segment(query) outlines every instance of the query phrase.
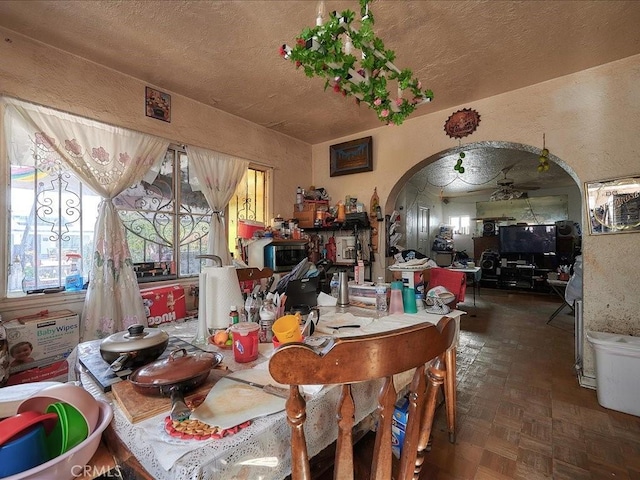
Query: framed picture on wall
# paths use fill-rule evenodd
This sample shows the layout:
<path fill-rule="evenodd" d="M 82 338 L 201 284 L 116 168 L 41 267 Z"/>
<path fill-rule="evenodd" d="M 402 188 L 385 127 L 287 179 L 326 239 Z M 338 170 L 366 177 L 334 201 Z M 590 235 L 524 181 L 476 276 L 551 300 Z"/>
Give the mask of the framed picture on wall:
<path fill-rule="evenodd" d="M 593 182 L 586 182 L 584 191 L 586 196 L 587 214 L 589 220 L 590 234 L 594 235 L 603 234 L 640 232 L 640 176 L 629 177 Z"/>
<path fill-rule="evenodd" d="M 372 136 L 350 141 L 330 146 L 330 177 L 343 175 L 371 171 L 373 170 L 372 153 Z"/>
<path fill-rule="evenodd" d="M 171 122 L 171 96 L 168 94 L 152 88 L 150 87 L 146 87 L 145 96 L 145 106 L 146 116 L 167 122 Z"/>

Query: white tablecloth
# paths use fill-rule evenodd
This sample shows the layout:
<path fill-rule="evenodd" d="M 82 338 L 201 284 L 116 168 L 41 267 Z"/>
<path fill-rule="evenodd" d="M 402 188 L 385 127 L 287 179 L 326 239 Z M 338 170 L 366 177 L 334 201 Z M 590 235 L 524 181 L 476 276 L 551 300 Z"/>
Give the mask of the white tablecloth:
<path fill-rule="evenodd" d="M 102 392 L 89 375 L 80 369 L 79 373 L 83 386 L 95 396 L 111 403 L 114 408 L 114 427 L 118 435 L 147 471 L 156 479 L 248 479 L 281 479 L 290 474 L 290 430 L 284 411 L 253 420 L 251 425 L 235 434 L 218 440 L 186 441 L 171 438 L 164 432 L 163 423 L 168 412 L 135 424 L 130 423 L 111 394 Z M 314 456 L 337 438 L 337 428 L 334 416 L 340 388 L 325 387 L 308 400 L 307 407 L 307 418 L 305 430 L 310 456 Z M 376 318 L 376 311 L 350 308 L 349 314 L 361 319 L 368 318 L 372 320 L 360 329 L 346 329 L 335 333 L 340 336 L 372 333 L 396 328 L 420 322 L 436 323 L 442 316 L 421 312 L 411 315 L 393 315 Z M 355 421 L 359 422 L 376 410 L 378 394 L 382 380 L 354 385 L 353 393 L 357 408 Z M 273 351 L 271 344 L 261 344 L 259 359 L 255 362 L 244 364 L 234 362 L 232 351 L 222 351 L 225 357 L 224 363 L 232 370 L 250 368 L 267 361 Z M 192 340 L 197 329 L 197 320 L 171 325 L 163 328 L 170 334 L 188 341 Z M 335 309 L 322 309 L 319 324 L 336 325 L 336 322 L 353 321 L 348 317 L 342 319 Z M 395 378 L 398 391 L 409 383 L 411 374 Z M 458 319 L 465 312 L 453 311 L 448 316 Z M 217 350 L 213 345 L 205 346 L 199 345 L 202 349 Z"/>

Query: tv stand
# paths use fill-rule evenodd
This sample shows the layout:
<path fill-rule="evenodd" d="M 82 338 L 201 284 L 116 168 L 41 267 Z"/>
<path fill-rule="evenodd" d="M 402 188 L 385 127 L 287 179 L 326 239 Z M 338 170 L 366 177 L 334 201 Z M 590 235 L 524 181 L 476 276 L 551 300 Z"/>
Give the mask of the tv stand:
<path fill-rule="evenodd" d="M 502 257 L 500 265 L 497 270 L 498 284 L 498 288 L 512 288 L 532 290 L 548 290 L 545 282 L 547 273 L 552 269 L 542 268 L 538 268 L 535 264 L 527 262 L 526 260 L 507 260 Z"/>

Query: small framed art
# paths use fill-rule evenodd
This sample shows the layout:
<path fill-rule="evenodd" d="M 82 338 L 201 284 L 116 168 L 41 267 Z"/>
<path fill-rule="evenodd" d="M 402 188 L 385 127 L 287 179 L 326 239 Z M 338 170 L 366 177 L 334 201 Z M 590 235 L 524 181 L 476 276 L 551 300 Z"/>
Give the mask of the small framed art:
<path fill-rule="evenodd" d="M 145 96 L 145 106 L 146 116 L 167 122 L 171 122 L 171 96 L 168 94 L 152 88 L 150 87 L 146 87 Z"/>

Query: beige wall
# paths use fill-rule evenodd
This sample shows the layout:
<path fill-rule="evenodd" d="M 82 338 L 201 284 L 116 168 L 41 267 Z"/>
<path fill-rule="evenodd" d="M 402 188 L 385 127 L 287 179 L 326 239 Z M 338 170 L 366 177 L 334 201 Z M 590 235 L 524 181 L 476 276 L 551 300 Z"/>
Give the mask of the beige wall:
<path fill-rule="evenodd" d="M 466 141 L 506 141 L 541 147 L 542 134 L 546 134 L 546 145 L 554 156 L 561 159 L 580 187 L 587 181 L 640 174 L 640 137 L 637 132 L 640 121 L 640 55 L 530 87 L 460 106 L 477 110 L 481 116 L 480 126 Z M 336 201 L 347 194 L 364 199 L 366 205 L 375 185 L 387 214 L 392 210 L 398 193 L 413 173 L 425 165 L 423 160 L 441 151 L 457 146 L 457 142 L 444 134 L 442 125 L 457 107 L 407 120 L 402 126 L 386 126 L 313 146 L 313 184 L 326 188 Z M 586 231 L 583 238 L 584 274 L 584 321 L 586 330 L 603 331 L 640 335 L 640 297 L 637 293 L 637 284 L 640 277 L 640 234 L 623 234 L 591 236 Z M 373 172 L 329 178 L 329 145 L 369 135 L 373 137 Z M 593 354 L 590 345 L 585 344 L 585 375 L 594 376 Z M 383 266 L 382 258 L 375 266 L 374 278 Z M 438 91 L 433 105 L 421 108 L 437 108 Z M 586 225 L 583 212 L 582 225 Z"/>
<path fill-rule="evenodd" d="M 0 41 L 0 95 L 7 95 L 120 126 L 166 138 L 176 143 L 199 146 L 245 158 L 274 168 L 274 190 L 269 201 L 271 212 L 288 216 L 292 213 L 297 185 L 311 184 L 311 149 L 310 145 L 212 108 L 171 92 L 172 108 L 171 124 L 145 116 L 144 105 L 145 86 L 154 86 L 28 39 L 0 27 L 1 38 L 11 37 L 12 43 Z M 29 297 L 28 301 L 12 299 L 0 300 L 0 310 L 5 320 L 46 308 L 53 310 L 68 308 L 81 313 L 83 295 L 66 294 Z M 6 226 L 2 222 L 0 242 L 0 262 L 6 255 Z M 6 169 L 2 168 L 0 176 L 5 183 Z M 6 189 L 2 189 L 2 204 L 4 209 Z"/>

